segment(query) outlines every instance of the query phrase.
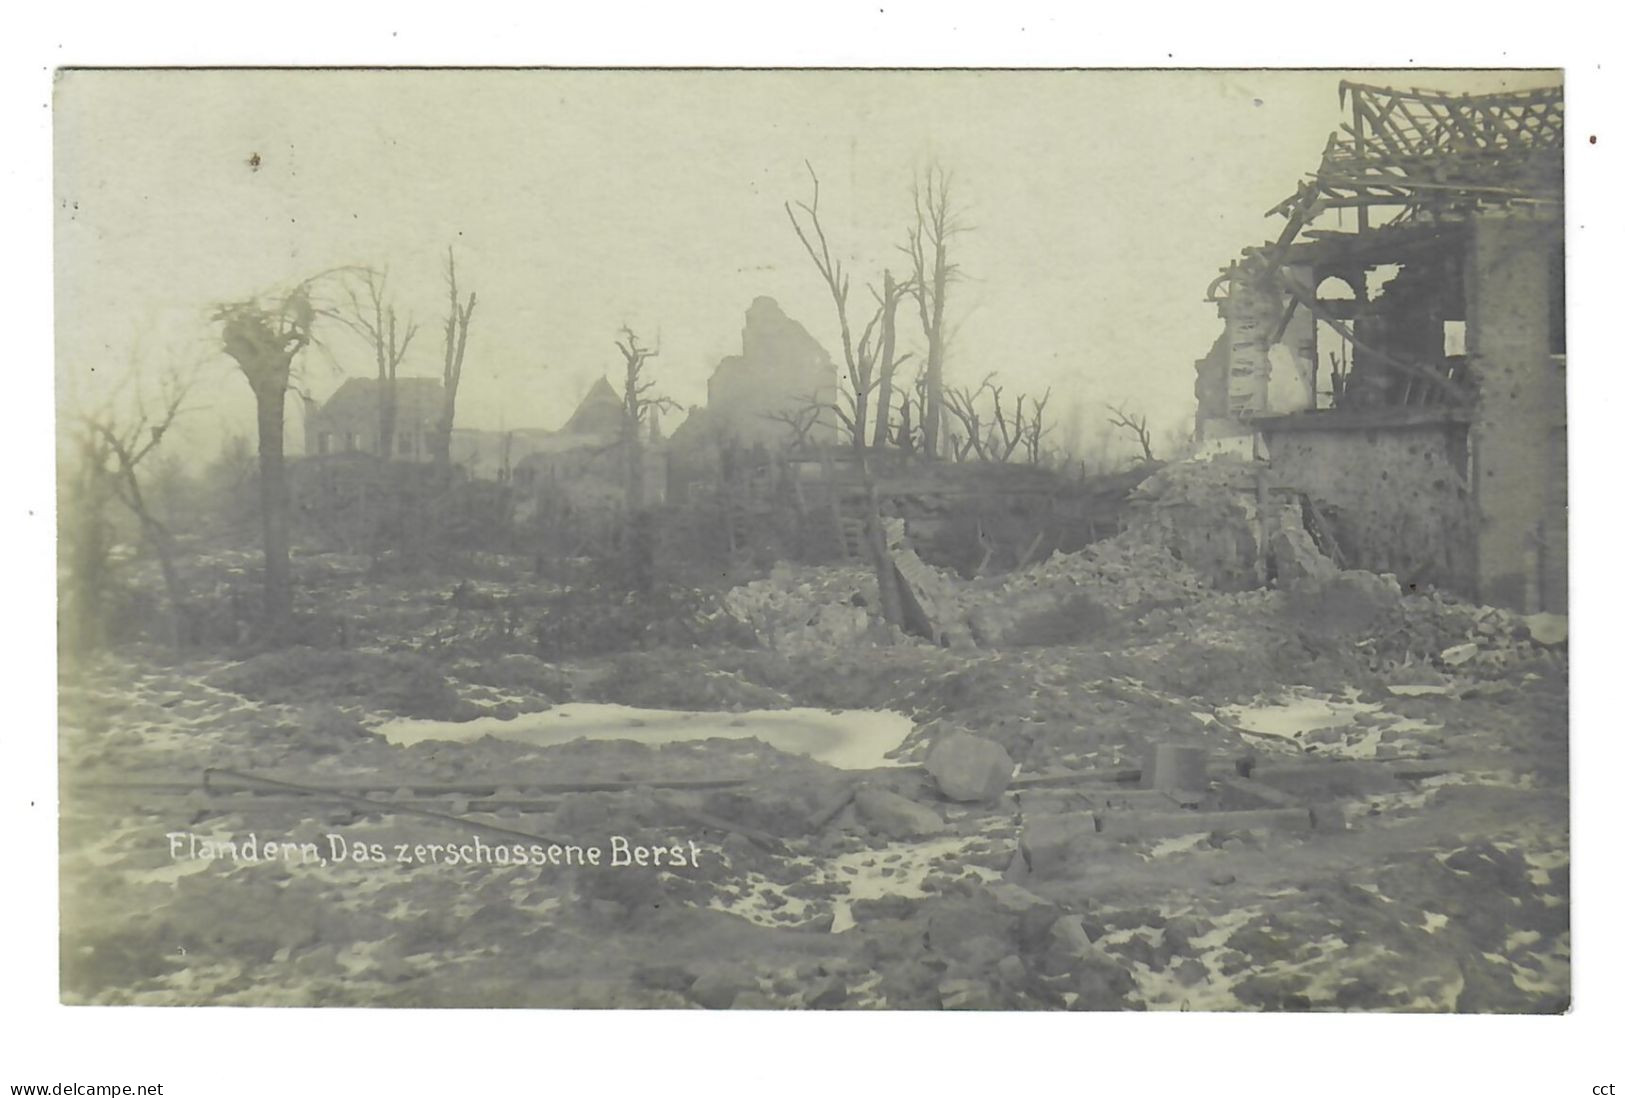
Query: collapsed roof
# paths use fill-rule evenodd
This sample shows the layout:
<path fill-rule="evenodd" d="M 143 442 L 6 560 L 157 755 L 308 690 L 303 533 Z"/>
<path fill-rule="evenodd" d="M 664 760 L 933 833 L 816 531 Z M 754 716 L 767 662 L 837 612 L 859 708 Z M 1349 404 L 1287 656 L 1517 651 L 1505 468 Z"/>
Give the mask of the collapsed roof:
<path fill-rule="evenodd" d="M 1229 319 L 1229 374 L 1269 377 L 1262 357 L 1281 340 L 1300 310 L 1326 325 L 1356 353 L 1367 378 L 1384 373 L 1399 384 L 1384 384 L 1402 402 L 1467 406 L 1472 400 L 1464 361 L 1449 361 L 1442 347 L 1384 332 L 1384 326 L 1415 320 L 1395 313 L 1426 311 L 1428 322 L 1460 318 L 1459 261 L 1469 220 L 1492 210 L 1545 219 L 1560 219 L 1563 200 L 1563 93 L 1560 87 L 1480 95 L 1388 88 L 1344 81 L 1339 97 L 1348 117 L 1328 138 L 1320 163 L 1291 196 L 1267 212 L 1287 219 L 1275 242 L 1248 248 L 1213 281 L 1208 296 Z M 1408 303 L 1398 300 L 1396 283 L 1384 303 L 1367 301 L 1363 273 L 1385 264 L 1410 268 Z M 1327 276 L 1338 276 L 1354 289 L 1356 301 L 1322 300 L 1317 286 Z M 1311 227 L 1327 211 L 1355 210 L 1354 230 Z M 1231 413 L 1257 412 L 1260 394 L 1243 393 L 1231 400 Z M 1214 391 L 1205 398 L 1216 409 L 1223 394 Z M 1378 319 L 1355 333 L 1354 321 Z"/>
<path fill-rule="evenodd" d="M 1371 229 L 1372 209 L 1391 209 L 1390 225 L 1452 221 L 1487 205 L 1557 206 L 1563 201 L 1563 91 L 1560 87 L 1481 95 L 1458 95 L 1417 89 L 1405 90 L 1344 82 L 1339 87 L 1340 104 L 1348 109 L 1350 118 L 1329 136 L 1319 167 L 1288 197 L 1267 213 L 1287 218 L 1287 226 L 1270 251 L 1275 262 L 1310 222 L 1328 209 L 1355 209 L 1359 233 Z"/>

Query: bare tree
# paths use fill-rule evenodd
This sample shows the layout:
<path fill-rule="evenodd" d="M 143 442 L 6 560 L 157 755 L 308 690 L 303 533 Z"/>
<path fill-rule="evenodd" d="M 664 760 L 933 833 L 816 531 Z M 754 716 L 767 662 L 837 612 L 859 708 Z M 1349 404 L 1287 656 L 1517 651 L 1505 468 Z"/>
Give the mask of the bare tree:
<path fill-rule="evenodd" d="M 88 473 L 104 483 L 107 495 L 121 503 L 137 522 L 143 540 L 159 566 L 173 621 L 172 637 L 177 646 L 187 641 L 190 612 L 185 586 L 181 578 L 174 535 L 150 502 L 139 470 L 153 456 L 181 412 L 192 385 L 191 376 L 172 370 L 162 378 L 159 411 L 149 414 L 145 400 L 138 395 L 133 415 L 122 421 L 111 408 L 80 417 L 79 426 L 83 436 L 80 451 Z"/>
<path fill-rule="evenodd" d="M 1122 405 L 1108 405 L 1108 409 L 1113 415 L 1107 420 L 1111 426 L 1127 430 L 1133 434 L 1141 448 L 1143 455 L 1141 460 L 1146 464 L 1155 461 L 1150 433 L 1145 415 L 1128 413 Z"/>
<path fill-rule="evenodd" d="M 454 249 L 448 245 L 445 273 L 448 295 L 448 310 L 444 325 L 443 400 L 440 416 L 431 442 L 433 460 L 442 478 L 449 476 L 451 460 L 451 437 L 455 420 L 456 403 L 461 381 L 471 319 L 476 307 L 477 295 L 471 290 L 465 299 L 461 297 L 457 280 Z"/>
<path fill-rule="evenodd" d="M 829 405 L 849 434 L 863 485 L 865 538 L 880 593 L 883 617 L 889 624 L 903 625 L 902 601 L 895 564 L 891 555 L 881 517 L 874 477 L 867 455 L 867 417 L 869 396 L 877 381 L 875 366 L 882 358 L 889 360 L 881 375 L 887 377 L 896 369 L 894 337 L 888 341 L 887 332 L 895 329 L 895 310 L 901 295 L 888 275 L 884 292 L 875 294 L 877 308 L 854 345 L 849 317 L 849 279 L 840 262 L 833 258 L 819 215 L 820 184 L 811 163 L 806 164 L 813 186 L 812 202 L 785 203 L 786 212 L 796 234 L 828 287 L 838 320 L 850 408 L 842 408 L 839 395 Z M 810 235 L 796 215 L 799 207 L 811 227 Z M 875 339 L 877 325 L 881 330 L 880 340 Z"/>
<path fill-rule="evenodd" d="M 378 455 L 387 460 L 393 455 L 397 412 L 396 379 L 399 367 L 417 331 L 417 324 L 408 316 L 403 323 L 398 320 L 396 308 L 387 298 L 387 273 L 365 268 L 357 276 L 361 294 L 353 281 L 346 284 L 347 303 L 342 315 L 343 322 L 364 339 L 373 351 L 379 386 L 379 408 Z"/>
<path fill-rule="evenodd" d="M 790 429 L 791 437 L 789 448 L 793 450 L 804 450 L 810 447 L 813 430 L 817 429 L 828 406 L 825 402 L 820 402 L 814 395 L 805 395 L 793 406 L 765 414 L 762 418 L 785 425 Z"/>
<path fill-rule="evenodd" d="M 221 323 L 222 346 L 226 354 L 235 360 L 249 384 L 256 400 L 262 525 L 265 566 L 265 611 L 267 632 L 274 638 L 282 635 L 292 618 L 292 586 L 289 546 L 290 503 L 284 448 L 285 406 L 296 357 L 310 344 L 316 315 L 308 280 L 286 293 L 217 307 L 213 318 Z"/>
<path fill-rule="evenodd" d="M 785 202 L 785 210 L 795 232 L 829 290 L 839 324 L 842 357 L 851 407 L 847 410 L 833 404 L 857 451 L 861 452 L 867 444 L 869 401 L 877 382 L 884 378 L 887 386 L 899 360 L 895 359 L 895 311 L 903 293 L 887 271 L 884 293 L 871 290 L 877 305 L 854 344 L 849 306 L 850 279 L 841 262 L 833 256 L 819 215 L 820 183 L 810 162 L 807 166 L 813 189 L 811 202 Z M 798 208 L 806 218 L 806 228 L 796 213 Z M 877 377 L 877 363 L 882 367 Z"/>
<path fill-rule="evenodd" d="M 925 378 L 925 404 L 921 421 L 924 451 L 928 457 L 939 457 L 939 438 L 945 411 L 943 372 L 947 335 L 944 318 L 950 287 L 958 278 L 958 267 L 949 259 L 951 240 L 965 229 L 951 203 L 951 177 L 939 166 L 933 166 L 912 185 L 915 219 L 903 249 L 912 262 L 912 277 L 908 285 L 917 306 L 927 347 Z"/>
<path fill-rule="evenodd" d="M 992 427 L 998 432 L 995 438 L 990 430 L 989 450 L 994 459 L 1001 462 L 1009 462 L 1019 449 L 1027 445 L 1031 425 L 1028 418 L 1031 412 L 1027 394 L 1017 394 L 1015 406 L 1007 412 L 1003 400 L 1003 386 L 990 386 L 993 404 L 993 418 Z"/>
<path fill-rule="evenodd" d="M 995 373 L 989 373 L 974 390 L 967 386 L 944 389 L 945 409 L 959 423 L 960 433 L 949 431 L 948 442 L 954 460 L 965 460 L 973 455 L 982 461 L 1009 462 L 1020 452 L 1031 463 L 1038 463 L 1042 440 L 1047 430 L 1043 423 L 1043 414 L 1050 398 L 1050 390 L 1036 398 L 1019 393 L 1013 406 L 1006 405 L 1003 386 L 994 384 Z"/>
<path fill-rule="evenodd" d="M 1028 462 L 1035 465 L 1042 463 L 1043 443 L 1051 428 L 1044 423 L 1045 412 L 1051 397 L 1051 389 L 1047 387 L 1043 394 L 1033 400 L 1031 413 L 1022 438 L 1027 450 Z"/>
<path fill-rule="evenodd" d="M 917 371 L 909 387 L 900 391 L 898 426 L 893 434 L 894 441 L 900 452 L 910 455 L 919 451 L 923 444 L 923 429 L 921 425 L 925 417 L 924 410 L 926 406 L 926 372 L 923 365 Z"/>
<path fill-rule="evenodd" d="M 644 347 L 631 327 L 622 326 L 620 339 L 614 341 L 624 360 L 622 445 L 626 466 L 626 492 L 628 508 L 634 512 L 642 509 L 645 503 L 643 447 L 644 427 L 652 413 L 658 410 L 674 410 L 679 406 L 671 398 L 653 393 L 657 383 L 644 375 L 648 362 L 660 354 L 659 346 Z"/>
<path fill-rule="evenodd" d="M 891 444 L 891 406 L 896 370 L 911 356 L 907 354 L 896 356 L 896 310 L 907 291 L 907 286 L 898 284 L 889 269 L 883 273 L 883 291 L 878 297 L 881 316 L 881 325 L 876 404 L 874 414 L 874 445 L 878 450 Z"/>
<path fill-rule="evenodd" d="M 116 532 L 108 514 L 112 496 L 109 478 L 99 472 L 105 468 L 107 455 L 104 441 L 91 431 L 78 430 L 71 433 L 73 458 L 58 461 L 59 485 L 58 498 L 60 557 L 65 566 L 59 609 L 59 642 L 64 661 L 72 661 L 102 646 L 105 640 L 111 589 L 114 576 L 113 553 Z"/>
<path fill-rule="evenodd" d="M 981 460 L 988 460 L 989 456 L 979 404 L 982 395 L 991 388 L 991 374 L 984 378 L 977 389 L 973 390 L 966 386 L 956 388 L 948 387 L 943 390 L 944 408 L 960 425 L 962 434 L 957 437 L 950 431 L 947 440 L 954 461 L 964 461 L 973 455 Z"/>

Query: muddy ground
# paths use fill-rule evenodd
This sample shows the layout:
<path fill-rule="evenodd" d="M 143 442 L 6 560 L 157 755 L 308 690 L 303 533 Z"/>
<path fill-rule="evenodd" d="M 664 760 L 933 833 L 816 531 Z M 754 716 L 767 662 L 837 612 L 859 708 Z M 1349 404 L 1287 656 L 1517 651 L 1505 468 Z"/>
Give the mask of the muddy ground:
<path fill-rule="evenodd" d="M 352 563 L 322 557 L 301 562 L 302 597 L 344 620 L 344 645 L 200 656 L 129 645 L 65 674 L 61 689 L 63 999 L 72 1003 L 642 1007 L 1564 1011 L 1569 1000 L 1567 653 L 1502 616 L 1417 593 L 1350 602 L 1348 591 L 1148 594 L 1127 607 L 1101 600 L 1086 632 L 988 649 L 880 643 L 770 650 L 710 624 L 642 636 L 628 649 L 570 656 L 532 621 L 546 612 L 549 587 L 497 562 L 475 583 L 371 576 Z M 376 732 L 392 719 L 516 718 L 573 700 L 734 714 L 798 707 L 901 712 L 914 726 L 891 767 L 845 771 L 738 737 L 665 744 L 583 741 L 543 747 L 502 739 L 393 745 Z M 1036 820 L 1166 818 L 1128 774 L 1161 742 L 1204 747 L 1216 778 L 1247 770 L 1280 798 L 1246 804 L 1216 780 L 1202 810 L 1281 808 L 1176 834 L 1110 827 L 1080 839 L 1061 862 L 1034 866 L 1021 841 Z M 635 844 L 698 851 L 681 867 L 455 864 L 409 857 L 416 849 L 473 843 Z M 932 738 L 957 728 L 1000 742 L 1020 768 L 997 803 L 950 803 L 916 764 Z M 327 855 L 341 836 L 348 859 L 191 857 L 191 841 L 252 836 Z M 853 806 L 854 788 L 889 789 L 925 811 L 910 828 Z M 329 790 L 321 799 L 241 774 Z"/>

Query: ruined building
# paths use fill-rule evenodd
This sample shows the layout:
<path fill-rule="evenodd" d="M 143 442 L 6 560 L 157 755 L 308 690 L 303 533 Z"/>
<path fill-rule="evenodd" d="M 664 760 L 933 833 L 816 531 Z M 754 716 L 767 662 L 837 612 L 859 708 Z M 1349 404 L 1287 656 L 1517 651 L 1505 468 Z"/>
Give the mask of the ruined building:
<path fill-rule="evenodd" d="M 758 297 L 748 306 L 742 337 L 741 355 L 723 357 L 709 379 L 705 420 L 709 428 L 746 447 L 761 443 L 771 448 L 796 441 L 794 429 L 781 418 L 801 412 L 813 403 L 833 403 L 836 398 L 837 379 L 835 366 L 828 353 L 799 322 L 787 316 L 771 297 Z M 811 432 L 811 441 L 834 442 L 834 416 L 827 415 Z"/>
<path fill-rule="evenodd" d="M 787 316 L 771 297 L 756 297 L 747 310 L 740 354 L 722 358 L 707 383 L 707 405 L 693 407 L 670 437 L 670 477 L 674 498 L 686 499 L 697 486 L 703 491 L 737 475 L 740 463 L 763 463 L 771 455 L 810 451 L 837 441 L 836 417 L 817 406 L 831 404 L 837 399 L 837 371 L 829 354 L 800 323 Z"/>
<path fill-rule="evenodd" d="M 1567 540 L 1563 213 L 1563 96 L 1560 88 L 1471 96 L 1343 83 L 1340 91 L 1349 119 L 1329 140 L 1317 169 L 1273 211 L 1287 222 L 1275 242 L 1245 249 L 1209 290 L 1226 327 L 1197 368 L 1198 428 L 1206 450 L 1259 451 L 1279 479 L 1304 493 L 1349 566 L 1396 573 L 1403 583 L 1435 583 L 1489 603 L 1530 611 L 1565 612 Z"/>
<path fill-rule="evenodd" d="M 527 499 L 522 510 L 528 514 L 532 504 L 563 501 L 575 507 L 612 508 L 625 503 L 627 475 L 627 435 L 625 428 L 630 417 L 619 394 L 607 379 L 601 378 L 596 381 L 560 430 L 540 433 L 528 441 L 526 454 L 513 462 L 513 483 Z M 639 450 L 643 468 L 644 502 L 661 503 L 666 496 L 666 463 L 665 446 L 647 436 Z M 642 431 L 649 436 L 651 424 L 646 424 Z"/>
<path fill-rule="evenodd" d="M 376 378 L 348 378 L 326 402 L 320 405 L 306 396 L 304 403 L 305 454 L 315 456 L 351 453 L 378 454 L 380 442 L 380 383 Z M 394 456 L 398 460 L 427 462 L 432 458 L 429 441 L 441 414 L 445 397 L 440 379 L 425 377 L 399 377 L 394 380 L 395 394 Z"/>

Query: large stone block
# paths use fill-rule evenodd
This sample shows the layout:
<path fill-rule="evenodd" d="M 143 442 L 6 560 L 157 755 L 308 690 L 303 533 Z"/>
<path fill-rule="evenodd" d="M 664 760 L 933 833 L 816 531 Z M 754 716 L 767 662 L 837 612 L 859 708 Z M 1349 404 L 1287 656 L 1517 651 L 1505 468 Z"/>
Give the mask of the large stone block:
<path fill-rule="evenodd" d="M 859 790 L 854 798 L 858 815 L 869 829 L 885 838 L 906 839 L 936 835 L 943 831 L 945 825 L 936 812 L 892 791 L 868 787 Z"/>
<path fill-rule="evenodd" d="M 934 743 L 925 761 L 925 768 L 945 797 L 955 801 L 982 802 L 996 801 L 1003 793 L 1014 773 L 1014 762 L 1002 746 L 992 741 L 961 732 L 954 732 Z"/>

